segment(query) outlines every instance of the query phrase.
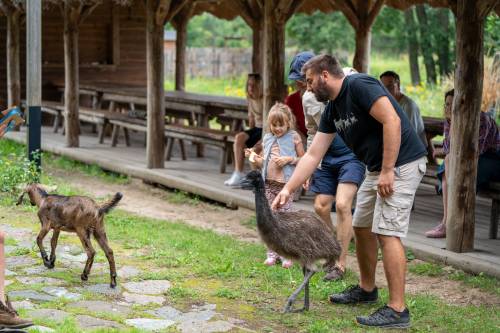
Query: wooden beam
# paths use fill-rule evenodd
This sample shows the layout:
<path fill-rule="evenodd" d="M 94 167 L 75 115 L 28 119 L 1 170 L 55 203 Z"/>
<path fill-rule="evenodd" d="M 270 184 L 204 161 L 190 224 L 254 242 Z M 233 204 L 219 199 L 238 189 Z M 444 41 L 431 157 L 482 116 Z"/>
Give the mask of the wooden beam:
<path fill-rule="evenodd" d="M 194 0 L 177 0 L 179 1 L 174 1 L 171 5 L 171 7 L 167 15 L 165 20 L 166 22 L 165 23 L 169 21 L 179 13 L 183 8 L 188 7 L 189 10 L 193 10 L 194 2 Z"/>
<path fill-rule="evenodd" d="M 330 4 L 334 7 L 337 6 L 342 12 L 346 17 L 349 22 L 356 31 L 359 25 L 359 20 L 357 14 L 356 9 L 350 0 L 329 0 Z"/>
<path fill-rule="evenodd" d="M 112 12 L 112 30 L 111 35 L 112 33 L 112 54 L 111 56 L 112 64 L 116 66 L 120 64 L 120 7 L 113 3 Z"/>
<path fill-rule="evenodd" d="M 182 91 L 186 90 L 185 89 L 186 56 L 187 38 L 187 29 L 188 23 L 193 11 L 193 6 L 187 6 L 183 7 L 177 14 L 174 18 L 176 31 L 177 31 L 176 42 L 176 50 L 175 73 L 175 90 Z"/>
<path fill-rule="evenodd" d="M 13 10 L 7 17 L 7 79 L 8 101 L 8 106 L 20 106 L 21 102 L 21 90 L 20 67 L 20 31 L 21 17 L 22 13 L 18 10 Z"/>
<path fill-rule="evenodd" d="M 457 54 L 455 80 L 455 93 L 452 110 L 451 140 L 449 158 L 449 164 L 446 174 L 448 186 L 448 213 L 446 223 L 447 234 L 446 243 L 446 248 L 451 251 L 458 252 L 465 252 L 474 250 L 475 208 L 478 149 L 478 138 L 484 67 L 484 48 L 483 44 L 485 19 L 487 14 L 487 10 L 496 0 L 478 2 L 474 0 L 458 0 L 457 5 L 456 35 L 457 42 L 456 46 Z"/>
<path fill-rule="evenodd" d="M 263 47 L 264 34 L 263 36 L 264 22 L 262 16 L 261 18 L 257 19 L 253 28 L 252 29 L 252 70 L 254 73 L 258 73 L 262 75 Z"/>
<path fill-rule="evenodd" d="M 237 9 L 239 14 L 245 22 L 249 26 L 253 29 L 254 29 L 255 21 L 255 14 L 258 15 L 258 13 L 254 13 L 249 6 L 247 0 L 234 0 L 233 4 Z"/>
<path fill-rule="evenodd" d="M 371 27 L 373 24 L 376 18 L 383 6 L 385 2 L 385 0 L 376 0 L 375 2 L 369 11 L 368 17 L 367 18 L 367 22 L 366 24 Z"/>
<path fill-rule="evenodd" d="M 155 23 L 157 26 L 164 25 L 168 14 L 169 12 L 172 0 L 156 0 L 158 1 L 153 1 L 155 4 L 154 8 L 155 16 Z M 147 0 L 149 5 L 150 1 L 148 0 Z"/>

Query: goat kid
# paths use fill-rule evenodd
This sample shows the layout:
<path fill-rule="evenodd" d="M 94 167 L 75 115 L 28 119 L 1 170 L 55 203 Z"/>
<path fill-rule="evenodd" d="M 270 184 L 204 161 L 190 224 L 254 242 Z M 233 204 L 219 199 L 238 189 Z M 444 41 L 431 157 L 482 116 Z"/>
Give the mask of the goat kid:
<path fill-rule="evenodd" d="M 104 252 L 109 263 L 111 280 L 110 287 L 115 288 L 117 284 L 116 280 L 117 276 L 113 251 L 109 246 L 104 226 L 104 215 L 116 206 L 123 196 L 120 192 L 116 193 L 113 198 L 103 204 L 99 205 L 91 198 L 83 196 L 65 196 L 53 194 L 48 194 L 39 184 L 30 184 L 24 190 L 18 200 L 17 205 L 22 203 L 24 195 L 27 193 L 29 197 L 31 205 L 38 207 L 38 216 L 41 223 L 41 229 L 37 237 L 37 242 L 44 265 L 50 269 L 54 268 L 56 256 L 55 252 L 60 231 L 73 232 L 77 234 L 87 254 L 87 259 L 84 270 L 81 276 L 82 281 L 87 281 L 94 260 L 95 252 L 90 240 L 92 234 Z M 51 242 L 51 250 L 50 257 L 48 257 L 43 245 L 43 240 L 51 228 L 53 231 Z"/>

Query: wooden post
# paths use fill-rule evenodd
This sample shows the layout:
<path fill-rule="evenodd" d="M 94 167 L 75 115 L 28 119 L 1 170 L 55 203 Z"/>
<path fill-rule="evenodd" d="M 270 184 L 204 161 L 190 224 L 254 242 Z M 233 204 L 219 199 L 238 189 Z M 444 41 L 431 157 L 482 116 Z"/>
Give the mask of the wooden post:
<path fill-rule="evenodd" d="M 41 157 L 40 153 L 41 145 L 41 78 L 42 69 L 41 50 L 42 38 L 41 34 L 42 20 L 42 9 L 40 1 L 36 0 L 28 0 L 26 3 L 27 14 L 26 25 L 27 36 L 26 41 L 27 42 L 26 49 L 26 79 L 27 119 L 28 130 L 27 133 L 27 149 L 29 161 L 34 161 L 39 171 L 41 164 Z"/>
<path fill-rule="evenodd" d="M 8 106 L 12 106 L 16 105 L 20 107 L 21 99 L 20 60 L 20 32 L 21 18 L 25 12 L 22 3 L 15 3 L 9 0 L 0 0 L 0 8 L 4 13 L 7 19 L 7 40 L 6 47 L 7 53 L 6 57 L 7 61 L 7 84 Z"/>
<path fill-rule="evenodd" d="M 79 124 L 79 78 L 78 33 L 78 24 L 80 12 L 78 8 L 65 3 L 64 8 L 64 52 L 65 74 L 65 89 L 64 93 L 65 105 L 65 115 L 64 117 L 65 125 L 66 147 L 79 147 L 79 135 L 80 131 Z"/>
<path fill-rule="evenodd" d="M 263 114 L 264 124 L 267 117 L 268 111 L 276 101 L 283 101 L 286 94 L 284 81 L 285 73 L 284 74 L 285 66 L 285 25 L 287 21 L 296 10 L 303 2 L 303 0 L 269 0 L 264 2 L 264 10 L 263 14 L 264 22 L 263 32 L 264 36 L 263 41 L 263 76 L 263 88 L 264 92 L 263 101 Z"/>
<path fill-rule="evenodd" d="M 165 120 L 164 97 L 164 51 L 163 47 L 164 25 L 170 20 L 190 1 L 188 0 L 146 0 L 146 30 L 147 52 L 147 168 L 164 168 L 164 150 L 165 146 L 164 137 Z"/>
<path fill-rule="evenodd" d="M 187 36 L 187 28 L 188 22 L 192 14 L 193 6 L 184 6 L 174 18 L 173 21 L 177 32 L 176 41 L 176 50 L 175 73 L 175 90 L 181 91 L 185 91 L 186 58 Z"/>
<path fill-rule="evenodd" d="M 361 1 L 345 0 L 329 0 L 332 6 L 337 7 L 341 10 L 355 30 L 356 32 L 356 48 L 353 60 L 353 67 L 359 72 L 366 73 L 369 71 L 369 67 L 371 44 L 371 28 L 384 3 L 384 0 L 365 0 Z"/>
<path fill-rule="evenodd" d="M 89 16 L 96 7 L 100 4 L 100 0 L 87 1 L 85 4 L 80 1 L 74 0 L 68 0 L 60 4 L 64 18 L 64 51 L 65 73 L 65 89 L 64 93 L 65 103 L 65 125 L 66 147 L 79 147 L 79 139 L 80 127 L 78 110 L 79 112 L 79 53 L 78 44 L 79 26 L 84 19 Z"/>
<path fill-rule="evenodd" d="M 457 0 L 457 25 L 456 29 L 457 53 L 455 80 L 455 93 L 452 112 L 451 139 L 449 168 L 446 172 L 448 184 L 448 207 L 446 248 L 451 251 L 458 252 L 472 251 L 474 247 L 476 180 L 478 152 L 478 137 L 483 78 L 483 39 L 485 19 L 496 1 L 492 0 L 479 1 L 471 0 Z"/>
<path fill-rule="evenodd" d="M 263 42 L 263 25 L 264 23 L 262 19 L 258 19 L 254 21 L 252 28 L 252 70 L 254 73 L 258 73 L 262 74 L 262 70 L 263 48 L 262 46 Z"/>

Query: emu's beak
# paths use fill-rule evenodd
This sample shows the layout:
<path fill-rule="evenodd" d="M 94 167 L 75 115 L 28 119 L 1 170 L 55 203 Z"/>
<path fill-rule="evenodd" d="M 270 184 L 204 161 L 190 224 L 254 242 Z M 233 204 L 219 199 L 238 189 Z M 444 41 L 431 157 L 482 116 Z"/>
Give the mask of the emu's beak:
<path fill-rule="evenodd" d="M 243 189 L 250 190 L 254 189 L 255 186 L 252 183 L 247 177 L 244 177 L 241 181 L 239 185 L 240 188 Z"/>

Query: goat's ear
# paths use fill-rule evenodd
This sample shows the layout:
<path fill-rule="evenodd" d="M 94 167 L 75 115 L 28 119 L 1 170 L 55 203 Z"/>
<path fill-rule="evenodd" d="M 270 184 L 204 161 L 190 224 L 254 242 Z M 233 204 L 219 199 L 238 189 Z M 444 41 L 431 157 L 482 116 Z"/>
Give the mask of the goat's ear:
<path fill-rule="evenodd" d="M 27 193 L 23 191 L 18 200 L 16 204 L 17 205 L 18 205 L 22 204 L 24 196 L 25 193 Z"/>

